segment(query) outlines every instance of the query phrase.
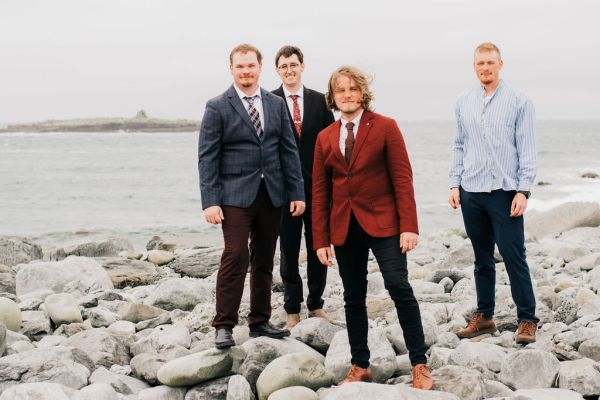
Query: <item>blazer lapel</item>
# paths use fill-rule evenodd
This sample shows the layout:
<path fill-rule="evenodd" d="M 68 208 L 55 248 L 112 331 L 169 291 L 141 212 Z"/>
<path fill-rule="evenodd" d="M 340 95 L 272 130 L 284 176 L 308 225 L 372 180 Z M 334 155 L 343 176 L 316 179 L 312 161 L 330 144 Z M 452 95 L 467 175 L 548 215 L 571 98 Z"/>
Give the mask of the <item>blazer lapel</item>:
<path fill-rule="evenodd" d="M 343 166 L 347 168 L 347 164 L 345 159 L 341 151 L 339 142 L 340 136 L 341 120 L 337 120 L 333 126 L 334 132 L 330 137 L 332 150 L 334 154 L 338 159 Z"/>
<path fill-rule="evenodd" d="M 349 168 L 351 168 L 357 157 L 369 133 L 372 126 L 372 121 L 371 121 L 373 117 L 371 113 L 365 110 L 361 119 L 357 132 L 355 136 L 355 142 L 352 153 L 351 159 L 349 164 Z"/>
<path fill-rule="evenodd" d="M 302 119 L 303 124 L 303 126 L 306 121 L 306 115 L 310 115 L 310 111 L 312 107 L 313 103 L 313 99 L 312 97 L 305 87 L 303 89 L 303 99 L 304 103 Z"/>
<path fill-rule="evenodd" d="M 249 115 L 244 106 L 236 91 L 232 85 L 229 90 L 227 95 L 230 103 L 233 107 L 240 115 L 243 121 L 248 125 L 257 141 L 261 141 L 256 134 L 256 131 L 250 119 Z M 265 108 L 264 103 L 263 104 L 263 108 Z"/>
<path fill-rule="evenodd" d="M 263 132 L 261 140 L 264 140 L 267 133 L 267 128 L 272 126 L 271 122 L 269 118 L 272 112 L 274 112 L 272 103 L 270 97 L 272 94 L 261 88 L 261 96 L 265 125 L 263 128 Z"/>

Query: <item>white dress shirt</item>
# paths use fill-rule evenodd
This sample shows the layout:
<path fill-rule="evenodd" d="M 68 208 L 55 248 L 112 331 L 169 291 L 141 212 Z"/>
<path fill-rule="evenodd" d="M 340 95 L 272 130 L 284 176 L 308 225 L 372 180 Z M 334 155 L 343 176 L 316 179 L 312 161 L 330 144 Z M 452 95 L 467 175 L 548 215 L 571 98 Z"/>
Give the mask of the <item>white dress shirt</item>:
<path fill-rule="evenodd" d="M 339 143 L 341 152 L 345 157 L 345 142 L 348 135 L 348 131 L 346 127 L 346 123 L 350 122 L 354 123 L 353 132 L 356 141 L 356 136 L 358 129 L 359 124 L 364 110 L 359 113 L 360 114 L 351 121 L 348 121 L 343 118 L 343 115 L 340 119 L 341 124 L 340 131 L 340 136 Z"/>
<path fill-rule="evenodd" d="M 259 96 L 254 99 L 253 104 L 257 111 L 258 111 L 262 129 L 263 133 L 265 130 L 265 124 L 263 108 L 260 85 L 257 89 L 255 93 L 249 96 L 240 90 L 234 82 L 234 87 L 247 112 L 249 108 L 249 102 L 243 97 L 248 97 Z"/>
<path fill-rule="evenodd" d="M 284 84 L 283 86 L 283 90 L 289 111 L 293 119 L 293 103 L 294 105 L 293 99 L 289 96 L 294 95 L 298 95 L 297 101 L 299 106 L 300 112 L 300 121 L 303 122 L 304 107 L 303 86 L 298 89 L 297 93 L 293 93 L 287 90 Z"/>

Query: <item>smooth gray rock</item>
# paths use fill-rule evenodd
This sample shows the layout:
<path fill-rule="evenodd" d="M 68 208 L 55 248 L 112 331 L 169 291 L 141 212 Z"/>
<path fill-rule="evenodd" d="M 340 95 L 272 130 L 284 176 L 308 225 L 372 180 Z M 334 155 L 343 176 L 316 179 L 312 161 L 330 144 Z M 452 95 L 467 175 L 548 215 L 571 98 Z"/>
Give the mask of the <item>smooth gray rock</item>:
<path fill-rule="evenodd" d="M 64 345 L 64 343 L 67 339 L 67 337 L 60 335 L 49 335 L 44 337 L 39 341 L 37 343 L 37 348 L 46 348 Z"/>
<path fill-rule="evenodd" d="M 0 356 L 1 358 L 4 354 L 6 350 L 6 340 L 7 330 L 4 324 L 0 322 Z"/>
<path fill-rule="evenodd" d="M 445 278 L 449 278 L 455 283 L 465 278 L 470 278 L 471 276 L 466 271 L 455 269 L 440 269 L 438 270 L 431 271 L 427 278 L 430 282 L 440 283 Z"/>
<path fill-rule="evenodd" d="M 254 400 L 255 398 L 254 394 L 250 385 L 246 379 L 241 375 L 234 375 L 229 378 L 227 391 L 226 400 Z"/>
<path fill-rule="evenodd" d="M 189 389 L 184 400 L 226 400 L 229 379 L 231 378 L 227 376 L 201 383 Z"/>
<path fill-rule="evenodd" d="M 118 398 L 118 394 L 110 384 L 106 383 L 97 383 L 84 387 L 77 392 L 73 395 L 72 400 L 114 400 Z"/>
<path fill-rule="evenodd" d="M 449 358 L 453 351 L 452 349 L 445 348 L 443 347 L 433 346 L 430 353 L 429 360 L 429 365 L 432 370 L 441 368 L 449 363 Z"/>
<path fill-rule="evenodd" d="M 208 302 L 214 303 L 214 297 L 213 288 L 208 284 L 200 280 L 189 278 L 176 278 L 164 281 L 157 286 L 148 299 L 148 304 L 167 310 L 171 310 L 178 309 L 186 311 L 192 310 L 197 304 Z"/>
<path fill-rule="evenodd" d="M 221 247 L 217 248 L 197 249 L 178 249 L 175 251 L 176 259 L 168 266 L 176 272 L 186 276 L 197 278 L 205 278 L 211 276 L 214 272 L 218 270 L 223 249 Z"/>
<path fill-rule="evenodd" d="M 300 341 L 308 345 L 322 353 L 326 353 L 335 334 L 344 328 L 337 325 L 335 325 L 322 318 L 308 318 L 303 320 L 291 330 L 291 336 Z"/>
<path fill-rule="evenodd" d="M 15 274 L 11 272 L 0 272 L 0 293 L 5 293 L 16 294 L 16 281 Z"/>
<path fill-rule="evenodd" d="M 502 366 L 499 377 L 501 382 L 513 389 L 552 388 L 559 370 L 560 364 L 557 358 L 551 353 L 540 350 L 526 350 L 528 349 L 515 352 L 507 356 Z"/>
<path fill-rule="evenodd" d="M 484 393 L 485 398 L 504 397 L 510 397 L 514 392 L 509 388 L 505 385 L 499 382 L 492 380 L 485 380 Z"/>
<path fill-rule="evenodd" d="M 130 363 L 129 348 L 132 338 L 112 333 L 105 328 L 96 328 L 80 332 L 70 337 L 65 341 L 64 345 L 80 349 L 86 353 L 94 362 L 98 366 L 103 366 L 109 369 L 113 364 L 126 365 Z"/>
<path fill-rule="evenodd" d="M 600 336 L 595 338 L 591 339 L 585 341 L 579 346 L 578 351 L 581 356 L 591 359 L 595 361 L 600 362 Z"/>
<path fill-rule="evenodd" d="M 0 323 L 4 324 L 7 329 L 15 332 L 19 331 L 22 321 L 22 314 L 20 309 L 18 305 L 12 300 L 4 297 L 0 297 Z"/>
<path fill-rule="evenodd" d="M 312 390 L 306 387 L 300 386 L 293 386 L 277 390 L 271 394 L 268 398 L 268 400 L 319 400 L 319 396 Z"/>
<path fill-rule="evenodd" d="M 150 388 L 138 392 L 137 400 L 184 400 L 186 394 L 188 389 L 186 388 L 179 388 L 164 386 L 159 386 Z"/>
<path fill-rule="evenodd" d="M 284 355 L 274 360 L 263 370 L 256 383 L 259 400 L 266 400 L 271 393 L 283 388 L 293 386 L 304 386 L 316 390 L 322 387 L 329 386 L 334 383 L 334 378 L 333 374 L 326 370 L 323 364 L 315 357 L 308 354 L 298 353 Z"/>
<path fill-rule="evenodd" d="M 94 289 L 113 289 L 113 286 L 105 270 L 95 261 L 89 258 L 72 256 L 62 261 L 56 262 L 43 262 L 21 265 L 19 267 L 16 278 L 16 290 L 19 297 L 34 292 L 44 290 L 50 290 L 55 293 L 60 293 L 65 292 L 67 287 L 73 288 L 86 293 Z"/>
<path fill-rule="evenodd" d="M 136 355 L 143 353 L 160 354 L 174 347 L 179 347 L 183 349 L 183 353 L 188 353 L 184 350 L 189 349 L 191 342 L 191 337 L 187 328 L 181 324 L 176 324 L 172 325 L 161 325 L 153 329 L 151 333 L 135 342 L 131 346 L 131 354 Z"/>
<path fill-rule="evenodd" d="M 157 377 L 158 370 L 170 360 L 154 354 L 142 353 L 132 358 L 130 364 L 133 375 L 137 378 L 145 381 L 154 385 L 160 384 Z"/>
<path fill-rule="evenodd" d="M 485 392 L 485 382 L 481 373 L 475 370 L 470 369 L 460 366 L 448 365 L 432 371 L 432 376 L 434 383 L 434 390 L 451 393 L 455 395 L 462 400 L 478 400 L 482 399 Z"/>
<path fill-rule="evenodd" d="M 95 307 L 86 311 L 87 319 L 94 328 L 108 327 L 117 321 L 118 317 L 115 313 L 103 307 Z M 133 332 L 135 334 L 135 327 Z"/>
<path fill-rule="evenodd" d="M 147 260 L 150 262 L 159 266 L 165 265 L 171 262 L 175 257 L 173 253 L 169 251 L 163 250 L 150 250 L 147 255 Z"/>
<path fill-rule="evenodd" d="M 98 383 L 105 383 L 111 385 L 116 392 L 125 395 L 136 394 L 145 389 L 149 388 L 148 384 L 142 381 L 132 377 L 110 372 L 105 367 L 100 367 L 94 371 L 90 377 L 89 381 L 93 384 Z"/>
<path fill-rule="evenodd" d="M 41 259 L 43 255 L 41 246 L 40 246 L 28 238 L 15 236 L 0 236 L 0 263 L 10 267 L 23 263 L 28 263 L 33 260 Z"/>
<path fill-rule="evenodd" d="M 525 222 L 525 229 L 528 234 L 538 238 L 563 232 L 579 227 L 595 227 L 600 225 L 600 204 L 591 202 L 571 202 L 562 204 L 550 210 L 543 212 L 528 213 L 528 217 Z"/>
<path fill-rule="evenodd" d="M 584 358 L 579 360 L 561 362 L 560 365 L 558 380 L 558 386 L 563 389 L 572 390 L 584 396 L 596 396 L 600 395 L 600 363 L 593 360 Z"/>
<path fill-rule="evenodd" d="M 160 383 L 170 386 L 189 386 L 193 385 L 226 375 L 230 372 L 233 365 L 233 361 L 232 350 L 226 350 L 210 349 L 202 352 L 193 354 L 173 360 L 165 364 L 158 370 L 157 377 Z"/>
<path fill-rule="evenodd" d="M 112 282 L 115 288 L 135 287 L 143 285 L 152 285 L 165 276 L 164 272 L 154 264 L 150 262 L 129 259 L 110 257 L 104 257 L 94 259 L 99 262 L 106 271 Z"/>
<path fill-rule="evenodd" d="M 4 391 L 0 396 L 0 400 L 72 400 L 76 392 L 74 389 L 57 383 L 43 382 L 33 382 L 31 383 L 24 383 L 13 386 Z"/>
<path fill-rule="evenodd" d="M 511 400 L 583 400 L 583 397 L 579 394 L 570 390 L 553 388 L 548 388 L 544 389 L 521 389 L 516 391 L 510 399 Z"/>
<path fill-rule="evenodd" d="M 391 385 L 360 382 L 355 382 L 328 389 L 319 389 L 319 398 L 322 400 L 382 400 L 463 400 L 452 393 L 438 391 L 426 391 L 415 389 L 404 384 Z"/>
<path fill-rule="evenodd" d="M 148 305 L 139 303 L 128 303 L 121 307 L 118 313 L 120 319 L 131 322 L 136 323 L 156 318 L 162 314 L 166 313 L 166 311 L 162 309 Z"/>
<path fill-rule="evenodd" d="M 589 271 L 600 265 L 600 253 L 593 253 L 595 254 L 590 254 L 576 259 L 570 262 L 568 266 L 584 271 Z"/>
<path fill-rule="evenodd" d="M 368 342 L 371 354 L 370 363 L 370 367 L 373 373 L 373 382 L 382 382 L 391 377 L 397 368 L 396 361 L 396 355 L 391 345 L 382 329 L 369 329 Z M 346 376 L 351 366 L 351 357 L 347 331 L 343 330 L 336 333 L 332 341 L 326 356 L 325 365 L 326 369 L 332 372 L 336 382 L 342 381 Z"/>
<path fill-rule="evenodd" d="M 69 348 L 62 346 L 57 346 L 52 348 L 34 349 L 24 352 L 7 356 L 0 358 L 0 388 L 14 383 L 47 382 L 58 383 L 76 389 L 87 385 L 90 371 L 94 369 L 94 364 L 85 353 L 78 349 Z"/>
<path fill-rule="evenodd" d="M 461 340 L 458 337 L 455 333 L 449 332 L 442 332 L 438 334 L 436 343 L 435 344 L 436 346 L 443 347 L 451 349 L 455 349 L 459 344 Z"/>
<path fill-rule="evenodd" d="M 127 336 L 128 335 L 134 335 L 136 332 L 136 326 L 134 323 L 127 321 L 116 321 L 106 328 L 113 333 Z"/>
<path fill-rule="evenodd" d="M 117 238 L 112 238 L 102 242 L 90 242 L 79 244 L 56 250 L 50 255 L 50 260 L 60 260 L 70 256 L 95 257 L 116 257 L 122 251 L 133 252 L 133 245 L 127 239 Z"/>
<path fill-rule="evenodd" d="M 63 324 L 77 323 L 77 322 L 81 323 L 83 320 L 76 300 L 70 293 L 60 293 L 58 294 L 54 294 L 46 297 L 44 303 L 47 314 L 57 327 Z"/>
<path fill-rule="evenodd" d="M 493 372 L 500 372 L 504 360 L 507 356 L 506 352 L 500 347 L 492 344 L 462 340 L 450 355 L 448 360 L 448 364 L 453 365 L 458 365 L 472 369 L 476 369 L 482 372 L 486 369 Z"/>
<path fill-rule="evenodd" d="M 421 315 L 425 344 L 428 348 L 429 347 L 436 343 L 439 330 L 436 320 L 433 316 L 428 313 L 424 312 Z M 388 340 L 399 353 L 403 354 L 407 352 L 404 336 L 401 326 L 398 324 L 394 324 L 385 328 L 384 332 Z"/>
<path fill-rule="evenodd" d="M 21 328 L 18 332 L 27 336 L 32 339 L 39 339 L 52 331 L 50 323 L 50 319 L 44 311 L 25 311 L 21 313 L 22 317 Z"/>
<path fill-rule="evenodd" d="M 167 324 L 171 324 L 172 320 L 170 315 L 166 312 L 154 318 L 147 320 L 139 322 L 135 325 L 135 330 L 140 331 L 146 329 L 154 328 L 158 326 Z M 165 310 L 160 310 L 163 311 Z"/>

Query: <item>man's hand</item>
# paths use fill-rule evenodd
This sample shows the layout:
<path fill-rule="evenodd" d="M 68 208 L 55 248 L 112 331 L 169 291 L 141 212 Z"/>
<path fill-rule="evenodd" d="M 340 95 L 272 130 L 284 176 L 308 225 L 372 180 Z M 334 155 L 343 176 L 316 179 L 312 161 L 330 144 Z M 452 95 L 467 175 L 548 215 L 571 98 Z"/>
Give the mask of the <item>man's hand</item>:
<path fill-rule="evenodd" d="M 291 212 L 293 217 L 302 215 L 305 209 L 305 202 L 303 201 L 294 201 L 290 202 L 290 214 Z"/>
<path fill-rule="evenodd" d="M 510 215 L 512 217 L 519 217 L 523 215 L 527 207 L 527 203 L 528 201 L 525 195 L 521 193 L 517 193 L 513 199 L 511 206 L 511 210 Z"/>
<path fill-rule="evenodd" d="M 418 234 L 411 232 L 402 232 L 400 236 L 400 248 L 402 249 L 402 253 L 405 253 L 410 251 L 414 249 L 418 244 Z"/>
<path fill-rule="evenodd" d="M 453 209 L 456 209 L 460 207 L 460 191 L 458 187 L 453 187 L 455 188 L 451 188 L 450 197 L 449 195 L 448 202 Z"/>
<path fill-rule="evenodd" d="M 319 260 L 322 264 L 328 267 L 329 267 L 333 265 L 332 258 L 332 250 L 330 246 L 329 247 L 325 247 L 317 249 L 316 253 Z"/>
<path fill-rule="evenodd" d="M 224 219 L 223 211 L 222 210 L 220 206 L 209 206 L 211 207 L 207 207 L 204 211 L 205 218 L 208 223 L 213 224 L 220 224 Z"/>

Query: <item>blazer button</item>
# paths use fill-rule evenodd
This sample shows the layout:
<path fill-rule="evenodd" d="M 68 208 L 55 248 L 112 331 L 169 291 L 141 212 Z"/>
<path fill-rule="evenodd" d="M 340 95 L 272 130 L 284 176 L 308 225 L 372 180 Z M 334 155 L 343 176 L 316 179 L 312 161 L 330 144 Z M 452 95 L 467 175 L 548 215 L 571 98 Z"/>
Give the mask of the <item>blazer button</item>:
<path fill-rule="evenodd" d="M 349 179 L 353 178 L 352 177 L 352 175 L 350 174 L 346 177 Z"/>

